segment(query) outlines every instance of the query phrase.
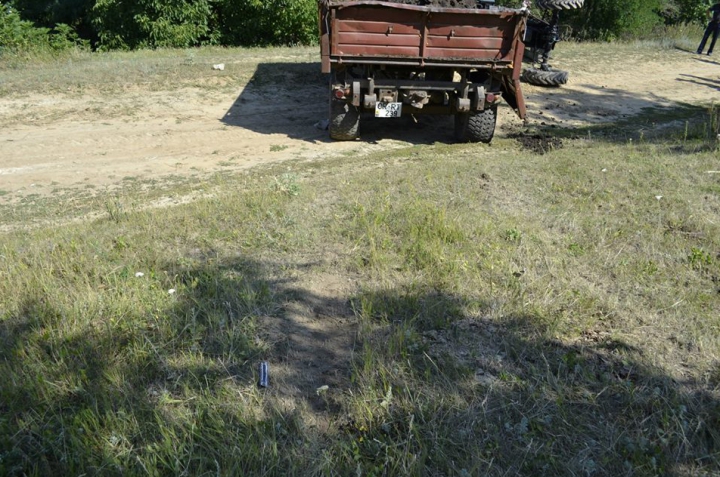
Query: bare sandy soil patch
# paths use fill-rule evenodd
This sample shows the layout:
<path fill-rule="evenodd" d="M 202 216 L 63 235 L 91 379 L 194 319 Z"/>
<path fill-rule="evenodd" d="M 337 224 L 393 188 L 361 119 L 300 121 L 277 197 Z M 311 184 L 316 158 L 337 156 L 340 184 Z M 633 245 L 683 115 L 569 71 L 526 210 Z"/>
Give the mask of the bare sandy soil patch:
<path fill-rule="evenodd" d="M 581 51 L 569 57 L 562 55 L 560 67 L 571 71 L 570 84 L 561 88 L 553 89 L 525 86 L 529 107 L 529 117 L 531 121 L 576 126 L 613 122 L 636 115 L 648 108 L 669 108 L 682 104 L 694 105 L 718 101 L 720 90 L 720 62 L 705 56 L 693 55 L 681 50 L 661 50 L 648 55 L 646 51 L 641 51 L 625 56 L 620 64 L 614 63 L 619 57 L 583 57 Z"/>
<path fill-rule="evenodd" d="M 356 154 L 417 144 L 452 141 L 452 121 L 448 118 L 423 118 L 416 124 L 410 117 L 391 122 L 364 120 L 361 141 L 346 143 L 329 141 L 326 131 L 318 129 L 315 124 L 326 117 L 326 89 L 319 75 L 319 64 L 300 65 L 288 80 L 259 81 L 264 65 L 273 64 L 282 69 L 277 59 L 256 59 L 254 79 L 217 88 L 224 81 L 223 72 L 209 70 L 193 85 L 177 85 L 170 81 L 167 88 L 144 88 L 142 84 L 109 94 L 101 89 L 67 93 L 45 92 L 42 88 L 21 94 L 8 93 L 0 97 L 0 201 L 9 202 L 31 194 L 46 195 L 60 188 L 117 187 L 123 180 L 159 178 L 174 175 L 185 176 L 237 170 L 290 159 L 316 160 L 340 154 Z M 669 107 L 681 103 L 706 103 L 717 99 L 720 88 L 720 63 L 679 50 L 656 51 L 640 46 L 635 54 L 625 52 L 623 65 L 614 64 L 599 48 L 587 49 L 572 45 L 558 53 L 559 65 L 572 73 L 570 85 L 554 90 L 525 85 L 530 123 L 575 126 L 612 122 L 638 114 L 645 108 Z M 506 106 L 499 117 L 499 136 L 523 125 Z M 249 67 L 247 63 L 240 65 L 229 64 L 226 71 Z M 306 73 L 309 80 L 304 83 L 296 79 Z"/>

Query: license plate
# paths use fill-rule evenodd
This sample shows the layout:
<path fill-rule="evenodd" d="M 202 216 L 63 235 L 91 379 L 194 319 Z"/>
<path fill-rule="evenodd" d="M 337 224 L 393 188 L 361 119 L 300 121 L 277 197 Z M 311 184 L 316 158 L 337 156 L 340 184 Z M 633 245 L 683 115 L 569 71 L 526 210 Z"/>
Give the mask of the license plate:
<path fill-rule="evenodd" d="M 394 118 L 401 117 L 402 109 L 402 102 L 377 102 L 375 110 L 375 117 L 386 118 Z"/>

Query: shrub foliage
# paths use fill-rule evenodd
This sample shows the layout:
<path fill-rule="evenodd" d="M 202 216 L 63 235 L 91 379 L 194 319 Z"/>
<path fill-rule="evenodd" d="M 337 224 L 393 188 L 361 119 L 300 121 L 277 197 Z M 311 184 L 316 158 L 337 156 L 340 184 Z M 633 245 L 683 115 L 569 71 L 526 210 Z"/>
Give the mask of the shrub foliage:
<path fill-rule="evenodd" d="M 213 12 L 210 0 L 139 0 L 132 2 L 120 0 L 97 0 L 92 9 L 92 23 L 97 33 L 100 47 L 104 49 L 132 49 L 140 47 L 186 47 L 215 42 L 217 38 L 211 27 Z"/>
<path fill-rule="evenodd" d="M 57 51 L 69 49 L 77 46 L 84 47 L 88 43 L 80 39 L 72 27 L 63 23 L 58 23 L 53 28 L 37 27 L 30 21 L 22 19 L 18 11 L 10 6 L 0 2 L 0 56 L 9 53 L 20 53 L 30 51 Z"/>
<path fill-rule="evenodd" d="M 80 38 L 90 42 L 98 49 L 123 49 L 169 47 L 188 47 L 207 44 L 239 46 L 312 44 L 317 40 L 317 0 L 13 0 L 0 2 L 2 8 L 0 48 L 8 49 L 35 46 L 46 48 L 63 48 L 77 43 Z M 571 26 L 574 37 L 581 39 L 620 39 L 647 36 L 660 24 L 703 23 L 705 11 L 713 0 L 585 0 L 584 8 L 562 13 L 562 22 Z M 498 0 L 499 4 L 518 6 L 522 0 Z"/>
<path fill-rule="evenodd" d="M 229 45 L 255 45 L 278 44 L 290 45 L 299 44 L 310 44 L 316 41 L 317 33 L 317 0 L 220 0 L 216 3 L 222 42 Z"/>
<path fill-rule="evenodd" d="M 575 35 L 582 38 L 611 40 L 621 38 L 644 36 L 648 34 L 663 21 L 661 13 L 666 2 L 662 0 L 586 0 L 583 8 L 572 12 L 568 17 L 575 31 Z"/>
<path fill-rule="evenodd" d="M 317 40 L 317 0 L 138 0 L 130 2 L 125 0 L 11 0 L 7 5 L 3 2 L 3 15 L 10 18 L 3 22 L 24 22 L 23 31 L 12 42 L 37 42 L 36 35 L 45 35 L 58 24 L 65 24 L 99 49 L 125 49 L 167 47 L 187 47 L 208 44 L 239 46 L 312 44 Z"/>

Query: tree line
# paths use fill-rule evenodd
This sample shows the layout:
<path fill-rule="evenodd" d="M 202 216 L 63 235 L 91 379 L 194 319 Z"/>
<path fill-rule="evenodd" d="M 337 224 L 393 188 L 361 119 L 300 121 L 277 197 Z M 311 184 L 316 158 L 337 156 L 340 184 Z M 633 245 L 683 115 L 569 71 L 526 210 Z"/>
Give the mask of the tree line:
<path fill-rule="evenodd" d="M 57 48 L 80 45 L 100 50 L 126 50 L 142 48 L 187 47 L 206 45 L 246 46 L 312 44 L 317 41 L 317 0 L 50 0 L 12 0 L 0 2 L 0 48 L 20 49 L 33 46 Z"/>
<path fill-rule="evenodd" d="M 38 48 L 61 49 L 76 46 L 105 50 L 171 47 L 187 47 L 207 45 L 244 46 L 312 44 L 317 41 L 317 0 L 18 0 L 0 1 L 0 51 Z M 563 14 L 563 21 L 573 36 L 580 39 L 616 39 L 649 35 L 657 26 L 702 22 L 710 0 L 586 0 L 583 8 Z M 521 0 L 498 0 L 499 5 L 516 6 Z"/>

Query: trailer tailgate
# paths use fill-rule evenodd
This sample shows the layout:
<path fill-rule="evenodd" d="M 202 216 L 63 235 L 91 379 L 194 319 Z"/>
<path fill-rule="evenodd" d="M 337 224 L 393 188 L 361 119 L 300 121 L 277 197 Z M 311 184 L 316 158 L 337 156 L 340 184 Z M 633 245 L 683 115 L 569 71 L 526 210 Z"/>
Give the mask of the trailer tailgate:
<path fill-rule="evenodd" d="M 525 26 L 525 16 L 513 11 L 438 8 L 370 1 L 331 3 L 323 19 L 328 25 L 321 25 L 322 34 L 333 32 L 323 39 L 323 63 L 338 62 L 364 62 L 420 65 L 443 64 L 510 66 L 518 59 L 517 50 L 522 48 L 522 37 Z"/>

